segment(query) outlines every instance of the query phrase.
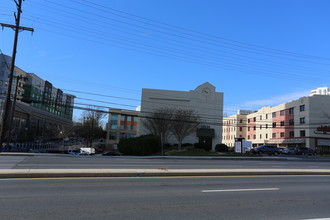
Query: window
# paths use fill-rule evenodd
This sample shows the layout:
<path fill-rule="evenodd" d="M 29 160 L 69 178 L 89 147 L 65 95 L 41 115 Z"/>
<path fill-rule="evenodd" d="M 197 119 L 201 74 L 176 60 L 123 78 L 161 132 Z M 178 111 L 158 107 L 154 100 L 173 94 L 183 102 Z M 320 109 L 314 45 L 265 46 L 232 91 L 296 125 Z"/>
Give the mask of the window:
<path fill-rule="evenodd" d="M 111 115 L 111 120 L 118 120 L 118 115 L 114 114 Z"/>
<path fill-rule="evenodd" d="M 124 130 L 124 125 L 120 125 L 120 130 Z"/>
<path fill-rule="evenodd" d="M 262 120 L 262 116 L 260 116 L 260 120 Z"/>
<path fill-rule="evenodd" d="M 272 138 L 276 138 L 276 133 L 272 133 Z"/>
<path fill-rule="evenodd" d="M 248 119 L 248 123 L 250 123 L 250 119 Z"/>
<path fill-rule="evenodd" d="M 266 140 L 268 138 L 268 134 L 266 134 Z"/>
<path fill-rule="evenodd" d="M 294 137 L 294 131 L 290 131 L 289 133 L 289 137 Z"/>
<path fill-rule="evenodd" d="M 300 130 L 300 137 L 305 137 L 306 136 L 305 131 L 306 130 Z"/>
<path fill-rule="evenodd" d="M 281 132 L 280 135 L 281 138 L 284 138 L 285 134 L 284 132 Z"/>
<path fill-rule="evenodd" d="M 250 127 L 248 127 L 248 131 L 250 131 Z"/>
<path fill-rule="evenodd" d="M 116 136 L 117 136 L 116 132 L 110 132 L 110 140 L 116 140 Z"/>
<path fill-rule="evenodd" d="M 300 118 L 300 124 L 304 124 L 305 122 L 305 117 L 301 117 L 303 118 Z"/>
<path fill-rule="evenodd" d="M 282 121 L 280 122 L 280 126 L 284 126 L 284 123 L 286 122 Z"/>
<path fill-rule="evenodd" d="M 289 114 L 294 114 L 294 108 L 292 107 L 293 108 L 289 108 Z"/>
<path fill-rule="evenodd" d="M 250 135 L 248 135 L 248 139 L 250 139 Z"/>
<path fill-rule="evenodd" d="M 266 114 L 266 119 L 268 119 L 268 114 Z"/>
<path fill-rule="evenodd" d="M 243 121 L 241 118 L 239 122 L 242 123 Z"/>
<path fill-rule="evenodd" d="M 260 134 L 260 139 L 262 139 L 262 134 Z"/>
<path fill-rule="evenodd" d="M 133 130 L 136 131 L 137 130 L 137 126 L 133 126 Z"/>
<path fill-rule="evenodd" d="M 256 139 L 256 135 L 253 135 L 253 139 Z"/>
<path fill-rule="evenodd" d="M 242 127 L 241 128 L 240 126 L 239 131 L 242 131 Z"/>
<path fill-rule="evenodd" d="M 289 125 L 294 125 L 294 119 L 290 119 L 289 121 Z"/>
<path fill-rule="evenodd" d="M 283 110 L 281 110 L 280 113 L 281 116 L 284 116 L 285 115 L 285 111 Z"/>
<path fill-rule="evenodd" d="M 138 121 L 138 117 L 134 117 L 134 122 L 137 122 Z"/>
<path fill-rule="evenodd" d="M 262 125 L 260 125 L 260 130 L 262 130 Z"/>
<path fill-rule="evenodd" d="M 268 124 L 266 124 L 266 129 L 268 129 Z"/>
<path fill-rule="evenodd" d="M 272 114 L 272 118 L 275 118 L 276 116 L 276 112 L 273 112 Z"/>
<path fill-rule="evenodd" d="M 132 116 L 131 118 L 131 116 L 127 116 L 127 121 L 131 121 Z"/>
<path fill-rule="evenodd" d="M 111 123 L 111 129 L 117 129 L 117 125 L 118 121 L 116 120 L 111 120 L 110 125 Z"/>
<path fill-rule="evenodd" d="M 256 122 L 256 117 L 255 118 L 254 116 L 253 121 Z"/>
<path fill-rule="evenodd" d="M 273 128 L 276 128 L 276 122 L 273 122 L 272 125 Z"/>
<path fill-rule="evenodd" d="M 300 112 L 305 111 L 305 105 L 300 105 Z"/>
<path fill-rule="evenodd" d="M 253 130 L 256 130 L 256 126 L 255 127 L 254 125 Z"/>
<path fill-rule="evenodd" d="M 125 116 L 121 116 L 121 121 L 125 121 Z"/>

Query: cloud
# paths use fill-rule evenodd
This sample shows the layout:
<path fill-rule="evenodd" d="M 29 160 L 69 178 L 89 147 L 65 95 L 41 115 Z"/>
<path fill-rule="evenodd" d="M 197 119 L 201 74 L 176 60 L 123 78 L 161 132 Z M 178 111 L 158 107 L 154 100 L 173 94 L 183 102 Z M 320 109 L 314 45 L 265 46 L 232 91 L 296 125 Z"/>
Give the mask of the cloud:
<path fill-rule="evenodd" d="M 241 107 L 239 108 L 252 109 L 258 109 L 262 107 L 269 106 L 274 106 L 288 102 L 295 100 L 296 100 L 302 97 L 307 96 L 310 94 L 310 90 L 306 91 L 303 91 L 291 93 L 266 99 L 257 100 L 251 101 L 247 101 L 239 105 Z"/>

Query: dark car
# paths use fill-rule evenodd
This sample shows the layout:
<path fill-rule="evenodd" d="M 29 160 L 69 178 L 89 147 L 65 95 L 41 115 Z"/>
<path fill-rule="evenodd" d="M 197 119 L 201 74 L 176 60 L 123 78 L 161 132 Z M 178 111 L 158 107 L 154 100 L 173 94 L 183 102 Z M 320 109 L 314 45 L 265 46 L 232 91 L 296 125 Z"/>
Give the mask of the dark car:
<path fill-rule="evenodd" d="M 103 153 L 102 152 L 102 156 L 120 156 L 121 154 L 119 152 L 115 151 L 108 151 Z"/>
<path fill-rule="evenodd" d="M 262 155 L 263 154 L 273 155 L 277 155 L 281 154 L 281 149 L 275 146 L 271 145 L 262 145 L 255 148 L 252 148 L 250 151 L 250 153 Z"/>
<path fill-rule="evenodd" d="M 285 155 L 295 155 L 296 153 L 294 148 L 290 148 L 292 149 L 288 149 L 283 152 Z"/>
<path fill-rule="evenodd" d="M 304 147 L 297 147 L 293 150 L 295 150 L 295 154 L 298 155 L 314 155 L 314 157 L 317 153 L 316 151 L 310 148 Z"/>

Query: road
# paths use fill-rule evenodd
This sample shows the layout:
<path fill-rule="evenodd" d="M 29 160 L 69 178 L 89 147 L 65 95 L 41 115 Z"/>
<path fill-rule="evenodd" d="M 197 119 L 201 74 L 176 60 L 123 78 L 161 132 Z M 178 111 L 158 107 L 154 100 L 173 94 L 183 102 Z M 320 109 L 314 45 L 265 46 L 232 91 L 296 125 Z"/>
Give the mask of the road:
<path fill-rule="evenodd" d="M 267 169 L 271 168 L 278 169 L 330 169 L 330 160 L 325 161 L 315 158 L 305 158 L 301 157 L 297 158 L 289 157 L 287 161 L 280 158 L 282 160 L 254 160 L 230 159 L 232 160 L 224 159 L 162 159 L 156 158 L 150 159 L 118 157 L 87 156 L 57 156 L 0 156 L 0 169 L 96 169 L 100 168 L 109 169 L 156 169 L 160 168 L 173 169 L 260 169 Z"/>
<path fill-rule="evenodd" d="M 213 220 L 226 219 L 311 219 L 330 217 L 330 176 L 283 176 L 281 177 L 215 177 L 137 178 L 91 178 L 69 179 L 24 179 L 0 180 L 0 203 L 2 220 L 25 219 L 151 219 L 209 219 Z"/>

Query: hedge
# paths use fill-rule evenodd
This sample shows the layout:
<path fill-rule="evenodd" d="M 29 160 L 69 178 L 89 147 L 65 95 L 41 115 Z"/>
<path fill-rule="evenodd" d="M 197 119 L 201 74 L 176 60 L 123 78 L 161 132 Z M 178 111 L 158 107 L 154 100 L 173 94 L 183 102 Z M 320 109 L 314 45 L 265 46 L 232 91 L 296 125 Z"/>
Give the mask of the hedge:
<path fill-rule="evenodd" d="M 150 155 L 155 153 L 160 152 L 160 148 L 159 141 L 155 136 L 149 135 L 144 135 L 142 136 L 125 139 L 121 139 L 118 145 L 118 149 L 122 154 L 129 155 L 134 155 L 143 156 Z"/>

